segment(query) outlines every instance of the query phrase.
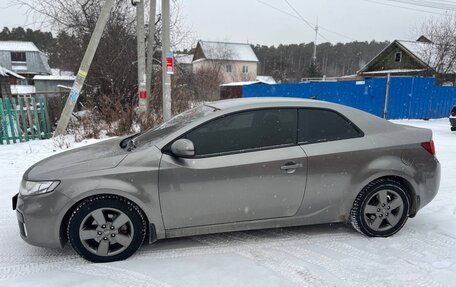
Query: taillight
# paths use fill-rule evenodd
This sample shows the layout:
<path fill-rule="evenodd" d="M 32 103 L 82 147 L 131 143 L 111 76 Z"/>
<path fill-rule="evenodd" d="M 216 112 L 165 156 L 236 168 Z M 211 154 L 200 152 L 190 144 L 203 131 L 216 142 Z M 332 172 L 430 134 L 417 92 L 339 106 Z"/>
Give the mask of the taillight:
<path fill-rule="evenodd" d="M 430 140 L 432 141 L 421 143 L 421 145 L 422 147 L 431 154 L 434 155 L 436 154 L 435 150 L 435 146 L 433 140 Z"/>

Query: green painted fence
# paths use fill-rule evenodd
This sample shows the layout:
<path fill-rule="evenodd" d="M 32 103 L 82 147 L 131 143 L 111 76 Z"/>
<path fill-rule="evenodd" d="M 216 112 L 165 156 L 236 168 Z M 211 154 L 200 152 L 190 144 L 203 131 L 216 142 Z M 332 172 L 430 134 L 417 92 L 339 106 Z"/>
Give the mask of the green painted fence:
<path fill-rule="evenodd" d="M 28 140 L 47 139 L 51 137 L 52 133 L 49 117 L 46 98 L 43 96 L 38 96 L 36 97 L 23 97 L 16 99 L 0 98 L 0 144 L 9 144 L 30 141 Z"/>

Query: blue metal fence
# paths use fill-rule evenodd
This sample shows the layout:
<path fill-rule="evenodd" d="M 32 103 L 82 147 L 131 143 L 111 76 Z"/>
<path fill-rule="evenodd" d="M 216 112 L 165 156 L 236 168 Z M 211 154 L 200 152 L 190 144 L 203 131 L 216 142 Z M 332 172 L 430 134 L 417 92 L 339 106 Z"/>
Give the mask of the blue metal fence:
<path fill-rule="evenodd" d="M 310 98 L 342 104 L 363 110 L 378 116 L 383 117 L 387 82 L 387 78 L 375 78 L 362 81 L 328 81 L 304 83 L 299 83 L 268 85 L 252 85 L 243 87 L 243 97 L 287 97 Z M 456 87 L 438 86 L 435 83 L 435 78 L 429 77 L 391 77 L 387 115 L 388 119 L 426 119 L 448 117 L 452 106 L 456 104 Z"/>

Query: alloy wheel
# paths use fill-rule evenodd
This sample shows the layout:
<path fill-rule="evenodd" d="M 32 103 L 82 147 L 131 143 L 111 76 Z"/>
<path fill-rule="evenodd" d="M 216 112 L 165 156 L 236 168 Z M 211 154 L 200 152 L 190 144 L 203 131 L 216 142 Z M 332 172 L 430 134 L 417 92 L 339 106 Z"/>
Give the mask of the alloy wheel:
<path fill-rule="evenodd" d="M 403 215 L 404 211 L 404 202 L 402 198 L 396 191 L 392 190 L 379 190 L 371 195 L 363 209 L 363 213 L 364 219 L 367 224 L 372 230 L 377 231 L 386 231 L 391 229 L 395 227 L 400 221 Z"/>
<path fill-rule="evenodd" d="M 89 213 L 82 221 L 79 230 L 79 235 L 82 245 L 90 252 L 99 256 L 112 256 L 121 253 L 129 247 L 133 239 L 134 229 L 131 219 L 124 213 L 118 209 L 110 208 L 99 208 Z"/>

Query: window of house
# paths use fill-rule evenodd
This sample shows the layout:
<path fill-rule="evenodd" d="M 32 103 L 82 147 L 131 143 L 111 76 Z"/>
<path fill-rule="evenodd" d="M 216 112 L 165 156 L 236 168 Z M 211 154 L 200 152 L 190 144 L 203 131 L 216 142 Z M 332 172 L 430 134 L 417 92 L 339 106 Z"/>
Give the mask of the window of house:
<path fill-rule="evenodd" d="M 14 62 L 26 62 L 26 53 L 24 52 L 11 52 L 11 61 Z"/>
<path fill-rule="evenodd" d="M 243 66 L 243 73 L 248 73 L 248 66 Z"/>
<path fill-rule="evenodd" d="M 346 139 L 358 137 L 363 135 L 350 121 L 333 111 L 321 109 L 300 109 L 298 117 L 298 141 L 301 143 L 314 143 Z"/>
<path fill-rule="evenodd" d="M 223 117 L 212 121 L 190 132 L 186 137 L 194 143 L 196 156 L 203 156 L 245 151 L 284 146 L 296 143 L 297 125 L 297 109 L 268 109 L 243 112 Z"/>
<path fill-rule="evenodd" d="M 402 52 L 400 51 L 398 52 L 396 52 L 395 55 L 395 62 L 401 62 L 402 58 Z"/>
<path fill-rule="evenodd" d="M 231 73 L 232 71 L 232 66 L 230 65 L 226 65 L 226 72 Z"/>

